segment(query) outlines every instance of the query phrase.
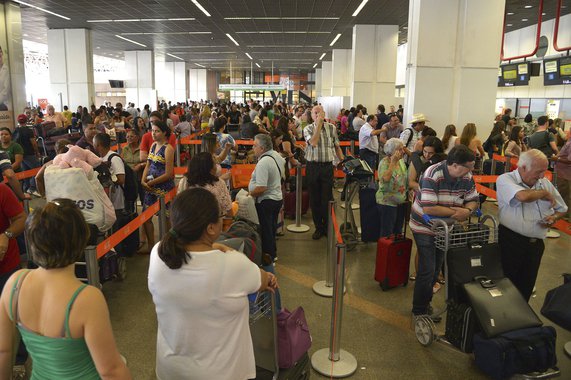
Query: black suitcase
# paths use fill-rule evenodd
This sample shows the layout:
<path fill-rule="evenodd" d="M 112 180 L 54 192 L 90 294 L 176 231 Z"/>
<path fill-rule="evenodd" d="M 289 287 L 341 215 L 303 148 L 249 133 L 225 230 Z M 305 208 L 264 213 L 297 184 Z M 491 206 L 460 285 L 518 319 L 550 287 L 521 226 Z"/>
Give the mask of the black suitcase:
<path fill-rule="evenodd" d="M 380 215 L 379 213 L 375 195 L 377 190 L 373 188 L 364 188 L 359 190 L 360 212 L 361 236 L 361 240 L 364 242 L 374 242 L 378 241 L 380 233 Z"/>
<path fill-rule="evenodd" d="M 474 281 L 463 285 L 472 306 L 478 318 L 479 323 L 486 337 L 491 338 L 504 333 L 515 330 L 533 327 L 537 327 L 542 325 L 541 321 L 525 300 L 519 291 L 507 277 L 496 281 L 491 280 L 481 276 Z"/>
<path fill-rule="evenodd" d="M 467 303 L 468 301 L 462 286 L 464 284 L 472 281 L 479 276 L 485 276 L 493 280 L 500 279 L 504 277 L 501 261 L 501 252 L 498 243 L 487 244 L 483 243 L 471 243 L 463 247 L 450 249 L 447 254 L 447 262 L 449 274 L 448 295 L 448 300 L 452 300 L 458 303 Z"/>
<path fill-rule="evenodd" d="M 280 369 L 278 375 L 277 380 L 306 380 L 310 379 L 311 369 L 309 354 L 305 353 L 300 359 L 293 367 L 286 369 Z M 256 380 L 273 380 L 274 373 L 259 367 L 256 367 Z"/>
<path fill-rule="evenodd" d="M 139 247 L 140 240 L 138 228 L 137 228 L 114 248 L 121 257 L 132 257 L 137 251 Z M 135 212 L 129 212 L 125 210 L 117 213 L 117 219 L 113 227 L 113 231 L 114 233 L 126 225 L 139 215 Z"/>
<path fill-rule="evenodd" d="M 529 378 L 541 378 L 540 374 L 556 368 L 557 361 L 556 352 L 556 330 L 550 326 L 544 326 L 518 330 L 506 333 L 490 340 L 477 333 L 474 338 L 474 350 L 475 364 L 490 377 L 498 380 L 508 378 L 515 374 L 523 374 L 534 373 L 535 376 Z"/>
<path fill-rule="evenodd" d="M 476 316 L 471 306 L 465 303 L 458 303 L 450 301 L 447 308 L 445 336 L 449 343 L 466 353 L 471 353 L 473 350 L 473 342 L 474 334 L 480 330 Z"/>

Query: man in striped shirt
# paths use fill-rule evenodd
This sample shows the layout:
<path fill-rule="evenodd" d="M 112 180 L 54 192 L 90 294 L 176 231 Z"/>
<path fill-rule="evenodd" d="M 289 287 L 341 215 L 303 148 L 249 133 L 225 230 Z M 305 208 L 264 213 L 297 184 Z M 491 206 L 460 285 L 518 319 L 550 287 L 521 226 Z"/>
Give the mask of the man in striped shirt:
<path fill-rule="evenodd" d="M 425 171 L 420 181 L 420 189 L 412 208 L 410 225 L 418 250 L 418 268 L 413 297 L 413 315 L 433 315 L 430 304 L 433 293 L 433 286 L 437 280 L 444 258 L 444 253 L 436 248 L 434 244 L 434 234 L 429 225 L 424 222 L 423 218 L 424 214 L 436 217 L 452 219 L 459 222 L 466 220 L 478 206 L 478 195 L 471 172 L 474 168 L 475 162 L 475 154 L 463 145 L 458 145 L 451 150 L 446 160 L 431 166 Z M 441 317 L 433 316 L 433 322 L 439 322 Z"/>

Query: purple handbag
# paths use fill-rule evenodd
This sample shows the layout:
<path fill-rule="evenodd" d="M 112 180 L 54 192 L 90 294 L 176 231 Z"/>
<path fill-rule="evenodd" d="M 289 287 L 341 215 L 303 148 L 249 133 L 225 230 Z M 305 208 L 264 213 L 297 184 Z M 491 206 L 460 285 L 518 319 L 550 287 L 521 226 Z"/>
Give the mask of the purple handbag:
<path fill-rule="evenodd" d="M 292 312 L 284 308 L 277 316 L 278 354 L 278 363 L 280 368 L 292 368 L 300 358 L 308 351 L 311 346 L 312 340 L 304 313 L 303 307 L 299 307 Z"/>

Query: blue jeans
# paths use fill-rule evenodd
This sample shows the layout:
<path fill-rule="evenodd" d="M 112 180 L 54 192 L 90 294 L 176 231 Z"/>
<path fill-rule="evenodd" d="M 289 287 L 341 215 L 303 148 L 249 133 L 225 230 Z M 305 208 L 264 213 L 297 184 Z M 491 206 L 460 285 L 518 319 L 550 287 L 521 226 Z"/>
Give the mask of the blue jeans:
<path fill-rule="evenodd" d="M 395 234 L 401 234 L 405 216 L 405 203 L 397 206 L 392 206 L 377 204 L 380 216 L 380 237 L 386 237 Z"/>
<path fill-rule="evenodd" d="M 24 155 L 23 160 L 21 166 L 24 171 L 40 167 L 40 163 L 38 159 L 35 155 Z M 35 178 L 31 177 L 23 180 L 23 190 L 26 191 L 28 190 L 35 191 L 36 187 Z"/>
<path fill-rule="evenodd" d="M 413 233 L 414 238 L 417 246 L 418 254 L 418 267 L 413 296 L 413 306 L 412 311 L 414 315 L 426 314 L 433 295 L 433 286 L 436 282 L 444 259 L 444 252 L 436 248 L 434 244 L 434 236 L 417 233 Z"/>

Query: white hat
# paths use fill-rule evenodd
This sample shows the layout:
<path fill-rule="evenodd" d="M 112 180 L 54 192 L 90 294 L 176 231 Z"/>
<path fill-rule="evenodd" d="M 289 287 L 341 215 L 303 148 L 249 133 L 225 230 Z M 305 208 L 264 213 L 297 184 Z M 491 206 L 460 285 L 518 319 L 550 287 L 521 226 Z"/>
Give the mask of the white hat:
<path fill-rule="evenodd" d="M 412 115 L 412 119 L 409 123 L 411 124 L 421 122 L 426 122 L 430 120 L 426 119 L 425 115 L 421 113 L 417 113 Z"/>

